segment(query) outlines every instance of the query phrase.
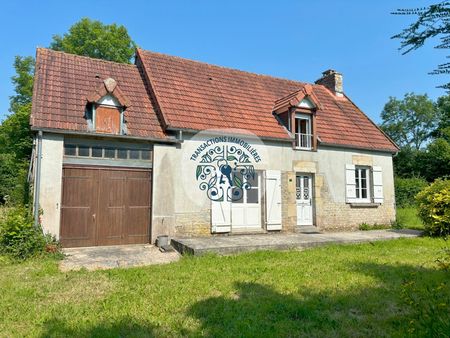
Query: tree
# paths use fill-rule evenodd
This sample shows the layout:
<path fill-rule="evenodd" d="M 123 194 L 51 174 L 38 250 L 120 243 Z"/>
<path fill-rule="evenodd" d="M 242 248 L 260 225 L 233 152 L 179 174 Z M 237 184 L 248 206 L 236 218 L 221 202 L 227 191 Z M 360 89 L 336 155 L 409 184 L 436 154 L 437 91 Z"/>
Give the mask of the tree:
<path fill-rule="evenodd" d="M 416 150 L 420 150 L 429 139 L 439 123 L 439 113 L 433 101 L 429 99 L 427 95 L 417 95 L 413 93 L 409 93 L 404 96 L 403 101 L 396 98 L 390 97 L 381 114 L 382 120 L 381 128 L 402 148 L 409 147 Z"/>
<path fill-rule="evenodd" d="M 34 58 L 30 56 L 27 57 L 15 56 L 14 67 L 16 71 L 16 75 L 12 76 L 12 81 L 16 94 L 10 97 L 10 111 L 14 112 L 22 105 L 30 104 L 31 103 L 33 87 L 34 75 L 34 68 L 35 62 Z"/>
<path fill-rule="evenodd" d="M 450 142 L 450 95 L 446 95 L 448 96 L 443 96 L 438 98 L 437 103 L 437 108 L 439 112 L 440 120 L 436 130 L 433 134 L 434 137 L 443 138 Z"/>
<path fill-rule="evenodd" d="M 417 16 L 417 20 L 406 28 L 400 33 L 393 36 L 392 38 L 401 40 L 401 45 L 399 49 L 402 50 L 404 55 L 423 46 L 426 41 L 439 36 L 440 42 L 434 47 L 438 49 L 450 49 L 450 1 L 442 1 L 442 2 L 421 8 L 411 9 L 399 9 L 391 14 L 400 15 L 412 15 Z M 438 66 L 431 74 L 450 74 L 450 63 L 446 62 Z M 439 86 L 450 92 L 450 83 Z"/>
<path fill-rule="evenodd" d="M 440 177 L 445 177 L 450 175 L 450 143 L 446 140 L 442 138 L 438 138 L 428 145 L 425 151 L 421 152 L 417 157 L 417 161 L 420 165 L 421 169 L 420 172 L 422 176 L 431 182 Z"/>
<path fill-rule="evenodd" d="M 93 21 L 87 18 L 84 18 L 70 27 L 69 32 L 62 36 L 58 35 L 54 35 L 50 47 L 52 49 L 69 53 L 123 63 L 129 63 L 134 54 L 136 45 L 131 39 L 125 27 L 114 24 L 109 25 L 105 25 L 99 21 Z"/>
<path fill-rule="evenodd" d="M 5 196 L 9 196 L 10 203 L 26 203 L 28 195 L 26 178 L 32 145 L 32 135 L 29 124 L 33 87 L 35 59 L 30 56 L 26 57 L 16 56 L 14 63 L 16 74 L 11 78 L 15 89 L 15 95 L 10 97 L 10 114 L 0 125 L 0 202 L 5 201 Z M 107 60 L 125 63 L 129 63 L 134 53 L 135 43 L 131 40 L 125 27 L 114 24 L 110 25 L 105 25 L 98 21 L 94 21 L 84 18 L 72 26 L 64 36 L 55 35 L 50 47 L 55 50 Z"/>

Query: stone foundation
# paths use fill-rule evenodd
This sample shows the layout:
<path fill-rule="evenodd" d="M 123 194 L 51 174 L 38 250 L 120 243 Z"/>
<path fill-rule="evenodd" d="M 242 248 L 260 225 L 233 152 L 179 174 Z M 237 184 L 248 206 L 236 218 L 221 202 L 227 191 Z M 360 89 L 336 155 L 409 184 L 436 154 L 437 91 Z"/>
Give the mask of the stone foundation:
<path fill-rule="evenodd" d="M 211 236 L 211 213 L 210 209 L 206 209 L 199 212 L 187 213 L 177 213 L 175 216 L 175 220 L 174 235 L 190 237 L 191 236 Z"/>

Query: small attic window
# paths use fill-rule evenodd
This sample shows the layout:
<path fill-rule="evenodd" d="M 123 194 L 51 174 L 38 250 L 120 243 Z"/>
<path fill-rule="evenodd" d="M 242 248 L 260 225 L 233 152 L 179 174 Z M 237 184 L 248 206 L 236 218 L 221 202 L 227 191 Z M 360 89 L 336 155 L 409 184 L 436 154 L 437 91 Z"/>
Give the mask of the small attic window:
<path fill-rule="evenodd" d="M 124 112 L 126 108 L 130 106 L 130 102 L 126 97 L 119 87 L 118 83 L 112 78 L 107 78 L 94 90 L 87 96 L 86 117 L 88 125 L 88 129 L 98 133 L 117 134 L 126 134 L 126 125 L 124 122 Z"/>
<path fill-rule="evenodd" d="M 99 133 L 118 134 L 122 134 L 123 116 L 123 110 L 118 101 L 111 95 L 107 95 L 98 100 L 93 106 L 93 112 L 94 130 Z"/>

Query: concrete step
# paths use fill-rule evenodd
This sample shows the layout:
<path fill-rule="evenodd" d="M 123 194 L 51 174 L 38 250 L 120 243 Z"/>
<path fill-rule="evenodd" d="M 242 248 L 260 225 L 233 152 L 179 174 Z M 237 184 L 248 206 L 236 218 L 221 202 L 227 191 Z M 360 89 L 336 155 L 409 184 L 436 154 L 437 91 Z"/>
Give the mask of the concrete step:
<path fill-rule="evenodd" d="M 319 234 L 321 233 L 316 226 L 298 226 L 296 229 L 296 233 L 311 234 Z"/>

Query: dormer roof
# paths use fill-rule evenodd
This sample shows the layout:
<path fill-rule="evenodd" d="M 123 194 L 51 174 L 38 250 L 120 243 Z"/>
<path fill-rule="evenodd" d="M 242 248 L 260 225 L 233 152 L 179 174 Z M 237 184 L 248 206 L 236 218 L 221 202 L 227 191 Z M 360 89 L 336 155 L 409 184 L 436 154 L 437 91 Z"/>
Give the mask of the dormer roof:
<path fill-rule="evenodd" d="M 273 111 L 278 113 L 287 111 L 289 108 L 296 107 L 300 107 L 305 100 L 309 101 L 305 103 L 304 107 L 305 109 L 307 104 L 307 106 L 312 106 L 311 109 L 315 110 L 320 109 L 321 105 L 319 100 L 314 93 L 312 86 L 309 84 L 305 84 L 302 88 L 291 93 L 281 98 L 276 100 L 273 109 Z"/>

